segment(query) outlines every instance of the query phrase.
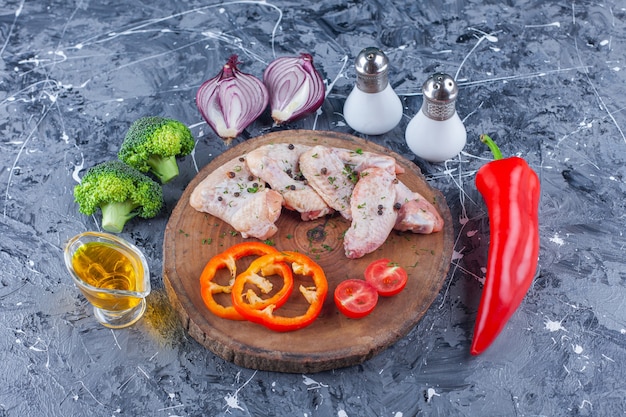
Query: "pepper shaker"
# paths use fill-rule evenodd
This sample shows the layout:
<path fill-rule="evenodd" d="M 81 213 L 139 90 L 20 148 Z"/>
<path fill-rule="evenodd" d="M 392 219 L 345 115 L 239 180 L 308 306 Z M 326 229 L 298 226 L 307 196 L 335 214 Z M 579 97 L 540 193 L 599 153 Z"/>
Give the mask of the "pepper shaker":
<path fill-rule="evenodd" d="M 355 68 L 357 76 L 356 83 L 345 102 L 343 111 L 346 122 L 351 128 L 360 133 L 371 135 L 381 135 L 393 129 L 400 122 L 402 115 L 402 104 L 399 98 L 389 83 L 388 78 L 389 60 L 381 49 L 374 47 L 367 47 L 360 52 L 355 60 Z"/>
<path fill-rule="evenodd" d="M 442 162 L 459 154 L 466 144 L 467 131 L 456 111 L 456 101 L 458 94 L 458 86 L 450 75 L 442 73 L 435 73 L 425 81 L 422 87 L 423 101 L 420 111 L 413 117 L 407 126 L 405 133 L 405 139 L 408 146 L 415 155 L 429 162 Z"/>

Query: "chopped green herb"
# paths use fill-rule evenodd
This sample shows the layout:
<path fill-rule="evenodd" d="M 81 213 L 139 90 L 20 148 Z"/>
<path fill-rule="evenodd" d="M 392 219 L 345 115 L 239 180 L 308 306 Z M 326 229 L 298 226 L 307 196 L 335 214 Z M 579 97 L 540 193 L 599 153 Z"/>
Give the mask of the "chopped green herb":
<path fill-rule="evenodd" d="M 275 246 L 275 242 L 274 241 L 270 239 L 266 239 L 265 241 L 264 239 L 264 243 L 267 245 L 271 246 Z"/>
<path fill-rule="evenodd" d="M 212 242 L 212 238 L 204 238 L 206 239 L 202 239 L 202 244 L 205 245 L 210 245 Z"/>
<path fill-rule="evenodd" d="M 287 234 L 286 237 L 288 239 L 292 239 L 293 237 L 293 235 L 291 234 Z"/>

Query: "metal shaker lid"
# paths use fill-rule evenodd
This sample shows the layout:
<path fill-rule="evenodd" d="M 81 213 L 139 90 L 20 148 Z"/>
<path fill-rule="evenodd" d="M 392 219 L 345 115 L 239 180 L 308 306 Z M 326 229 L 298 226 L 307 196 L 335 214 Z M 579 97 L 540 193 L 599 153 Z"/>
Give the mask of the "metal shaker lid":
<path fill-rule="evenodd" d="M 422 89 L 424 100 L 422 106 L 422 110 L 426 116 L 434 120 L 447 120 L 455 114 L 455 103 L 458 93 L 458 87 L 455 81 L 450 75 L 443 73 L 435 73 L 424 82 Z"/>
<path fill-rule="evenodd" d="M 388 74 L 389 60 L 381 49 L 374 47 L 366 47 L 357 56 L 355 60 L 355 67 L 357 75 L 357 87 L 362 91 L 368 93 L 377 93 L 382 91 L 388 86 Z"/>

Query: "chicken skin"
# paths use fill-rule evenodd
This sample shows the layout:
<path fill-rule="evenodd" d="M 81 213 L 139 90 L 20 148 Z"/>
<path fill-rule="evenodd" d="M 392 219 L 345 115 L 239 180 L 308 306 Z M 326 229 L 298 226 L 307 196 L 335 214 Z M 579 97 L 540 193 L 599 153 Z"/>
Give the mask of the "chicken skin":
<path fill-rule="evenodd" d="M 249 171 L 245 162 L 247 156 L 243 155 L 226 163 L 212 172 L 196 186 L 190 197 L 190 205 L 199 211 L 208 213 L 228 223 L 245 238 L 254 237 L 263 240 L 272 236 L 278 231 L 275 223 L 280 216 L 283 199 L 280 193 L 267 188 L 263 180 L 255 176 Z"/>
<path fill-rule="evenodd" d="M 396 207 L 399 206 L 398 215 L 394 229 L 401 231 L 410 231 L 414 233 L 428 234 L 440 231 L 443 227 L 444 221 L 434 206 L 418 193 L 412 191 L 404 184 L 398 181 L 395 185 L 396 193 Z"/>
<path fill-rule="evenodd" d="M 352 218 L 350 207 L 350 201 L 356 180 L 356 174 L 350 168 L 337 154 L 332 148 L 319 145 L 311 148 L 302 153 L 299 160 L 300 168 L 308 183 L 327 204 L 333 209 L 337 211 L 346 219 L 351 220 Z"/>
<path fill-rule="evenodd" d="M 249 170 L 252 174 L 261 178 L 268 183 L 271 188 L 282 195 L 285 208 L 296 211 L 301 214 L 301 220 L 310 220 L 325 216 L 333 211 L 313 188 L 309 185 L 300 171 L 299 159 L 301 154 L 309 149 L 309 146 L 296 144 L 279 143 L 264 145 L 248 153 L 246 162 Z"/>
<path fill-rule="evenodd" d="M 384 243 L 396 222 L 397 214 L 394 208 L 396 197 L 396 189 L 394 185 L 396 178 L 394 174 L 383 168 L 369 168 L 361 172 L 359 180 L 355 186 L 353 191 L 350 205 L 353 218 L 350 226 L 344 236 L 344 249 L 347 257 L 353 259 L 359 258 L 374 251 Z"/>

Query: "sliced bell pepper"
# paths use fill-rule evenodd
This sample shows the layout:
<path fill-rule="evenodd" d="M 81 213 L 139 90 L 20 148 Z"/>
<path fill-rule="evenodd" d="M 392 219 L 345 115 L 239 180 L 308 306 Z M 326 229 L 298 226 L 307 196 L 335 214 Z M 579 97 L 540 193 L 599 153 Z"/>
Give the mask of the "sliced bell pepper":
<path fill-rule="evenodd" d="M 231 293 L 233 284 L 237 273 L 236 261 L 247 256 L 255 255 L 260 256 L 278 252 L 275 248 L 261 242 L 252 241 L 236 244 L 210 259 L 206 265 L 200 277 L 201 295 L 206 306 L 213 314 L 226 319 L 237 320 L 246 320 L 243 316 L 237 312 L 233 306 L 225 306 L 218 303 L 214 298 L 214 294 L 223 293 Z M 274 273 L 279 275 L 284 279 L 283 287 L 271 297 L 264 299 L 258 297 L 250 302 L 251 308 L 263 308 L 271 304 L 283 305 L 288 298 L 293 287 L 293 278 L 290 267 L 285 264 L 277 264 Z M 228 285 L 222 285 L 213 281 L 218 270 L 224 268 L 228 268 L 231 276 Z M 261 277 L 253 282 L 265 295 L 272 290 L 272 283 L 268 280 Z"/>
<path fill-rule="evenodd" d="M 285 251 L 262 256 L 253 261 L 247 270 L 237 276 L 232 287 L 232 303 L 237 312 L 250 321 L 262 325 L 274 331 L 283 332 L 298 330 L 311 324 L 320 315 L 328 289 L 328 284 L 323 269 L 306 255 L 296 252 Z M 280 306 L 276 303 L 268 305 L 264 308 L 258 309 L 246 302 L 244 292 L 244 287 L 247 282 L 254 281 L 259 273 L 266 275 L 272 272 L 276 265 L 281 263 L 289 263 L 294 273 L 311 277 L 314 286 L 308 287 L 302 285 L 298 288 L 309 304 L 308 308 L 304 314 L 292 317 L 275 315 L 274 311 Z"/>
<path fill-rule="evenodd" d="M 514 157 L 504 158 L 494 141 L 487 135 L 481 135 L 481 139 L 493 152 L 495 160 L 486 164 L 478 170 L 475 181 L 478 190 L 483 196 L 488 210 L 490 226 L 490 237 L 487 268 L 484 286 L 479 306 L 470 353 L 476 356 L 487 349 L 496 338 L 523 300 L 533 280 L 538 263 L 539 245 L 539 231 L 538 210 L 540 195 L 540 183 L 537 175 L 522 158 Z"/>

